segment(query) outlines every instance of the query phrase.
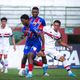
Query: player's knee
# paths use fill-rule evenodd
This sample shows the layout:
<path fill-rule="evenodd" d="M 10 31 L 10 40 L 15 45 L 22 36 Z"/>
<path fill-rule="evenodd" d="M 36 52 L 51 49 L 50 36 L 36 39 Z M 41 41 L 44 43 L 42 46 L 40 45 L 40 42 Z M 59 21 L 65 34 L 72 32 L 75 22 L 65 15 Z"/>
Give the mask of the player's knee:
<path fill-rule="evenodd" d="M 0 59 L 2 59 L 2 54 L 0 54 Z"/>
<path fill-rule="evenodd" d="M 8 58 L 7 57 L 7 55 L 4 55 L 4 59 Z"/>
<path fill-rule="evenodd" d="M 65 59 L 64 55 L 63 57 L 62 55 L 59 60 L 59 61 L 63 62 Z"/>
<path fill-rule="evenodd" d="M 42 62 L 45 64 L 47 64 L 47 61 L 46 56 L 42 56 Z"/>
<path fill-rule="evenodd" d="M 28 54 L 28 57 L 33 57 L 34 54 L 31 52 Z"/>
<path fill-rule="evenodd" d="M 41 51 L 39 52 L 38 52 L 37 56 L 40 57 L 41 57 L 45 56 L 43 52 Z"/>
<path fill-rule="evenodd" d="M 27 55 L 24 55 L 22 59 L 22 63 L 25 64 L 27 59 Z"/>

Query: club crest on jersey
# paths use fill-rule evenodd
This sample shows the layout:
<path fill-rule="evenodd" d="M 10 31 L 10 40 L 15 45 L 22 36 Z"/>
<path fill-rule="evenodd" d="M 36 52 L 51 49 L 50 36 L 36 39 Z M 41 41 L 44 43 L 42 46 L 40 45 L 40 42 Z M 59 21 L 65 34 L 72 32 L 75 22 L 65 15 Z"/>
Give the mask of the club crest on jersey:
<path fill-rule="evenodd" d="M 39 19 L 37 23 L 40 25 L 41 23 Z"/>
<path fill-rule="evenodd" d="M 38 22 L 33 22 L 34 27 L 37 23 Z"/>

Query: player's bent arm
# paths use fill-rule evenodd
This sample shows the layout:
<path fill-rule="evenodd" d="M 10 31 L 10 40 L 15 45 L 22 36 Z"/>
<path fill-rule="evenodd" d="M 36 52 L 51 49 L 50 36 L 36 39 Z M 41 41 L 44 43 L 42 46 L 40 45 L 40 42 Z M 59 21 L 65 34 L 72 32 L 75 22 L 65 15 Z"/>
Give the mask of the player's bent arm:
<path fill-rule="evenodd" d="M 14 48 L 13 46 L 15 52 L 16 48 L 14 36 L 12 36 L 12 42 L 14 46 Z"/>
<path fill-rule="evenodd" d="M 44 51 L 45 47 L 44 44 L 45 46 L 45 41 L 44 34 L 43 31 L 40 35 L 42 39 L 42 46 L 41 50 Z"/>
<path fill-rule="evenodd" d="M 58 42 L 59 44 L 65 47 L 70 48 L 70 46 L 66 43 L 61 40 L 63 39 L 59 39 Z"/>

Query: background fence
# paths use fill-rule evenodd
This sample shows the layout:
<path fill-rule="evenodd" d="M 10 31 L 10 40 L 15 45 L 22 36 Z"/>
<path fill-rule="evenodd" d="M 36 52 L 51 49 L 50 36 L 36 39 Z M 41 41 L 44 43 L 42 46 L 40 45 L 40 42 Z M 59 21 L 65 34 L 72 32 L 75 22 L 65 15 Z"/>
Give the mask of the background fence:
<path fill-rule="evenodd" d="M 55 6 L 41 6 L 39 7 L 40 11 L 39 15 L 45 19 L 47 24 L 47 25 L 51 25 L 51 24 L 55 19 L 59 19 L 62 23 L 62 28 L 69 27 L 79 27 L 80 25 L 80 7 L 65 7 L 57 6 L 59 7 Z M 20 16 L 23 14 L 28 14 L 30 17 L 31 13 L 31 8 L 33 7 L 27 6 L 0 6 L 0 18 L 4 16 L 8 18 L 8 23 L 11 27 L 15 27 L 20 26 Z"/>

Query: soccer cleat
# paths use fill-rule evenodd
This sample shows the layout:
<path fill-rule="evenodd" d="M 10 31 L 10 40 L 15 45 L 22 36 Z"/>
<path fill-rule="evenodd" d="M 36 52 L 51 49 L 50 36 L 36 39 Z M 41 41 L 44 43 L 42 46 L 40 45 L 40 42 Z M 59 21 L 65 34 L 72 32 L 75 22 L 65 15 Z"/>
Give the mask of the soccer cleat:
<path fill-rule="evenodd" d="M 7 67 L 4 71 L 5 74 L 8 73 L 8 70 Z"/>
<path fill-rule="evenodd" d="M 1 72 L 4 72 L 4 69 L 2 67 Z"/>
<path fill-rule="evenodd" d="M 47 73 L 42 74 L 45 76 L 49 76 L 49 74 Z"/>
<path fill-rule="evenodd" d="M 2 67 L 1 70 L 1 72 L 4 72 L 5 71 L 5 67 Z"/>
<path fill-rule="evenodd" d="M 18 74 L 19 76 L 23 76 L 23 70 L 21 69 Z"/>
<path fill-rule="evenodd" d="M 29 78 L 33 77 L 31 76 L 33 75 L 28 73 L 26 77 Z"/>
<path fill-rule="evenodd" d="M 75 77 L 76 75 L 73 73 L 72 73 L 67 74 L 71 77 Z"/>

